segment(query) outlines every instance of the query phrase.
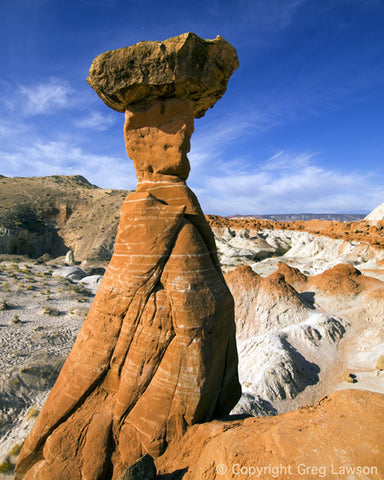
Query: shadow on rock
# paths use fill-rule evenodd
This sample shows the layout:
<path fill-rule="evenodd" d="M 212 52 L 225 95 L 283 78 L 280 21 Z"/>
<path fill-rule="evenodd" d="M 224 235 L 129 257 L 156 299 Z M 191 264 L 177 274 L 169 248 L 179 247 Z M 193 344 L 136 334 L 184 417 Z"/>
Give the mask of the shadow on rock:
<path fill-rule="evenodd" d="M 182 468 L 184 469 L 179 469 L 171 473 L 160 475 L 156 476 L 156 480 L 181 480 L 188 471 L 188 468 Z"/>

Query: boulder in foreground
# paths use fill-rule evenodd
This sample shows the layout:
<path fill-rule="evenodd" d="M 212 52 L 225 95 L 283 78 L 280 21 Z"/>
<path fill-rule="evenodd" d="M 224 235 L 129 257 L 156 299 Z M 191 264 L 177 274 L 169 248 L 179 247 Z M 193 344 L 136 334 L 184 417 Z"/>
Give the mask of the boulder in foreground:
<path fill-rule="evenodd" d="M 185 472 L 182 480 L 220 479 L 224 480 L 254 478 L 287 480 L 298 479 L 313 480 L 321 478 L 354 479 L 384 479 L 384 467 L 382 455 L 382 446 L 384 442 L 384 395 L 371 392 L 355 390 L 343 390 L 326 397 L 313 407 L 309 406 L 278 416 L 231 421 L 216 421 L 190 427 L 182 439 L 173 442 L 162 457 L 157 460 L 158 473 L 169 479 L 177 479 L 176 472 Z"/>

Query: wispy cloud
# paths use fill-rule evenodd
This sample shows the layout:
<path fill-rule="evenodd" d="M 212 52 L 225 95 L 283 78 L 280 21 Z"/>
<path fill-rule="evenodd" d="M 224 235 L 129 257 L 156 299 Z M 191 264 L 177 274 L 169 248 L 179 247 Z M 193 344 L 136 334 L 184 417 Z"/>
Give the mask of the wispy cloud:
<path fill-rule="evenodd" d="M 277 31 L 287 27 L 292 23 L 294 16 L 299 8 L 307 1 L 305 0 L 271 0 L 267 3 L 258 1 L 257 2 L 250 0 L 250 11 L 253 11 L 253 14 L 258 17 L 259 24 L 266 30 Z"/>
<path fill-rule="evenodd" d="M 129 160 L 107 155 L 98 155 L 63 141 L 54 141 L 44 142 L 35 140 L 35 142 L 16 148 L 12 152 L 0 151 L 1 162 L 4 166 L 1 173 L 7 176 L 35 176 L 80 174 L 86 177 L 89 181 L 102 187 L 127 189 L 136 187 L 136 179 L 133 167 Z"/>
<path fill-rule="evenodd" d="M 290 213 L 310 212 L 315 213 L 330 213 L 367 212 L 382 202 L 384 178 L 358 170 L 347 173 L 321 166 L 321 155 L 310 152 L 293 153 L 280 151 L 256 166 L 245 169 L 241 157 L 226 162 L 219 156 L 211 159 L 209 166 L 206 162 L 196 168 L 197 174 L 190 183 L 197 194 L 205 212 L 225 215 L 239 213 L 245 214 Z M 136 184 L 135 172 L 129 159 L 111 155 L 99 155 L 72 144 L 68 141 L 42 141 L 30 139 L 28 144 L 14 148 L 10 151 L 0 151 L 1 173 L 10 176 L 33 176 L 82 174 L 93 183 L 106 188 L 134 188 Z"/>
<path fill-rule="evenodd" d="M 106 131 L 114 124 L 116 120 L 116 116 L 108 115 L 102 115 L 98 112 L 91 112 L 88 116 L 74 121 L 74 124 L 76 127 L 101 131 Z"/>
<path fill-rule="evenodd" d="M 205 10 L 207 11 L 208 16 L 215 15 L 216 19 L 221 14 L 220 22 L 222 31 L 228 30 L 233 31 L 233 13 L 236 17 L 236 22 L 238 30 L 246 37 L 249 41 L 262 41 L 261 37 L 259 33 L 263 35 L 280 31 L 291 25 L 299 8 L 308 0 L 270 0 L 266 1 L 260 0 L 232 0 L 232 2 L 227 2 L 231 9 L 231 14 L 228 15 L 228 10 L 223 7 L 223 0 L 206 0 Z M 251 32 L 252 38 L 248 37 Z"/>
<path fill-rule="evenodd" d="M 255 108 L 250 108 L 245 112 L 240 106 L 238 112 L 228 114 L 224 117 L 215 114 L 210 116 L 210 119 L 205 119 L 203 124 L 199 119 L 195 125 L 195 132 L 192 137 L 191 146 L 191 150 L 189 157 L 193 166 L 193 173 L 204 173 L 200 169 L 206 169 L 206 165 L 212 164 L 217 159 L 221 158 L 229 146 L 235 145 L 238 140 L 250 135 L 254 136 L 267 129 L 271 126 L 274 120 L 261 113 Z M 242 158 L 242 168 L 246 168 L 246 164 Z"/>
<path fill-rule="evenodd" d="M 4 123 L 0 121 L 0 138 L 8 138 L 12 136 L 16 133 L 14 129 L 11 125 Z"/>
<path fill-rule="evenodd" d="M 51 78 L 45 83 L 40 83 L 28 86 L 20 85 L 18 94 L 16 97 L 14 106 L 22 111 L 25 115 L 30 116 L 55 113 L 59 109 L 68 108 L 71 103 L 71 97 L 73 90 L 67 81 L 55 78 Z"/>
<path fill-rule="evenodd" d="M 325 168 L 316 162 L 316 155 L 307 152 L 296 155 L 285 152 L 280 152 L 245 174 L 233 171 L 224 175 L 211 175 L 206 177 L 198 191 L 204 210 L 209 213 L 230 214 L 238 213 L 249 214 L 287 213 L 310 212 L 314 213 L 335 212 L 343 213 L 368 211 L 382 202 L 383 181 L 373 175 L 358 171 L 347 173 Z"/>

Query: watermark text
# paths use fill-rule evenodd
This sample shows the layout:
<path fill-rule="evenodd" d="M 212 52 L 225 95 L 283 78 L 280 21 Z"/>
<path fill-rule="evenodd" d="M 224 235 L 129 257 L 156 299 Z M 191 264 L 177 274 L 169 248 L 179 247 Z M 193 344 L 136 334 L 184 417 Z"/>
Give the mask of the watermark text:
<path fill-rule="evenodd" d="M 270 464 L 266 465 L 243 465 L 236 463 L 231 465 L 221 464 L 217 464 L 216 471 L 218 475 L 224 475 L 229 473 L 233 476 L 245 476 L 257 478 L 263 478 L 267 476 L 273 478 L 285 477 L 288 475 L 304 476 L 309 476 L 321 478 L 332 478 L 329 476 L 350 475 L 378 475 L 378 466 L 335 465 L 308 465 L 303 463 L 295 465 L 274 465 Z"/>

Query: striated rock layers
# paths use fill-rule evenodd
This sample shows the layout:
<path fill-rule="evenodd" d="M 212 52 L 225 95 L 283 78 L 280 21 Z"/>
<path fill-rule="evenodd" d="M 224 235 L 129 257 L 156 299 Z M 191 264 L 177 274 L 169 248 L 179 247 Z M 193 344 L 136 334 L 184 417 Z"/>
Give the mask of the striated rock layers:
<path fill-rule="evenodd" d="M 15 478 L 35 479 L 88 480 L 117 477 L 145 453 L 158 457 L 173 438 L 183 435 L 187 426 L 227 414 L 239 399 L 241 391 L 238 379 L 233 300 L 220 270 L 213 236 L 196 198 L 185 182 L 189 171 L 188 152 L 194 117 L 201 109 L 194 112 L 186 98 L 169 97 L 168 89 L 164 98 L 157 94 L 144 103 L 122 106 L 126 111 L 125 138 L 128 155 L 132 158 L 137 172 L 138 182 L 136 191 L 128 195 L 123 205 L 114 254 L 77 340 L 20 454 Z M 131 62 L 124 63 L 119 50 L 105 54 L 113 65 L 117 62 L 128 79 Z M 206 63 L 201 65 L 202 70 L 216 61 L 216 49 L 204 51 Z M 162 44 L 145 42 L 145 51 L 170 45 L 171 40 Z M 177 38 L 181 41 L 205 42 L 191 33 Z M 118 84 L 122 78 L 113 70 L 106 81 Z M 143 79 L 133 81 L 142 85 L 145 92 L 147 87 Z M 198 61 L 200 48 L 190 57 Z M 221 49 L 232 47 L 220 40 Z M 166 83 L 173 83 L 171 74 Z M 136 54 L 141 52 L 139 43 Z"/>

